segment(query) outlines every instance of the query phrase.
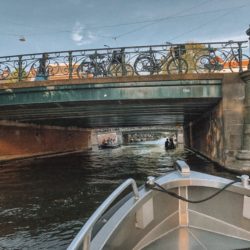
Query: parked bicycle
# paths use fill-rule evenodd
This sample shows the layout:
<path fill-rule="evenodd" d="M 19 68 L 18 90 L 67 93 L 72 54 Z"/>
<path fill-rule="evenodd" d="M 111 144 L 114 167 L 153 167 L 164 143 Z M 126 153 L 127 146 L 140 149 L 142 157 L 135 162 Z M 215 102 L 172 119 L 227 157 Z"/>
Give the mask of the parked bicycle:
<path fill-rule="evenodd" d="M 197 56 L 197 58 L 195 64 L 195 69 L 197 73 L 205 73 L 217 71 L 221 71 L 225 69 L 229 69 L 232 72 L 239 72 L 240 68 L 240 65 L 242 65 L 242 63 L 249 62 L 249 58 L 247 55 L 243 54 L 241 56 L 241 61 L 240 59 L 240 55 L 238 49 L 238 47 L 233 46 L 234 42 L 232 41 L 228 41 L 223 48 L 224 49 L 209 48 L 205 49 L 204 52 L 205 54 Z M 229 50 L 224 50 L 229 47 Z"/>
<path fill-rule="evenodd" d="M 129 64 L 125 64 L 125 56 L 124 49 L 119 49 L 121 50 L 114 50 L 110 52 L 104 54 L 96 53 L 88 55 L 81 63 L 78 67 L 77 69 L 77 73 L 79 78 L 95 77 L 116 76 L 124 76 L 133 75 L 134 73 L 133 67 Z"/>
<path fill-rule="evenodd" d="M 185 46 L 186 45 L 179 45 L 177 46 L 171 46 L 167 55 L 166 56 L 163 54 L 159 54 L 159 51 L 155 51 L 150 48 L 150 50 L 139 55 L 136 59 L 134 65 L 134 67 L 136 74 L 141 75 L 150 75 L 162 73 L 162 74 L 166 73 L 171 74 L 183 74 L 187 73 L 188 69 L 188 65 L 187 61 L 183 58 L 181 57 L 186 53 Z"/>

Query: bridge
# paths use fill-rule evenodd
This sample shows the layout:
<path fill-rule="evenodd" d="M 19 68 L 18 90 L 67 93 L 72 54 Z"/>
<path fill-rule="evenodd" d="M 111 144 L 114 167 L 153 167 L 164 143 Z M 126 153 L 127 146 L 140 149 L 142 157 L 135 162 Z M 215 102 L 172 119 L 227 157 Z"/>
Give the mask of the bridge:
<path fill-rule="evenodd" d="M 92 132 L 96 128 L 151 126 L 170 126 L 183 127 L 185 136 L 185 144 L 223 165 L 233 169 L 238 169 L 239 161 L 244 160 L 241 168 L 248 169 L 248 151 L 250 147 L 249 132 L 249 109 L 246 103 L 249 101 L 248 72 L 249 59 L 245 52 L 246 46 L 244 41 L 237 42 L 190 44 L 173 44 L 118 48 L 112 48 L 78 51 L 66 51 L 27 55 L 0 57 L 0 123 L 1 129 L 0 136 L 0 151 L 2 155 L 24 155 L 78 150 L 82 150 L 90 147 L 94 136 Z"/>
<path fill-rule="evenodd" d="M 28 83 L 3 85 L 0 90 L 1 99 L 0 104 L 3 108 L 0 112 L 0 118 L 3 119 L 47 125 L 68 126 L 74 126 L 87 128 L 106 127 L 121 127 L 151 125 L 182 125 L 196 119 L 203 113 L 207 111 L 217 103 L 222 96 L 221 89 L 222 75 L 213 75 L 211 80 L 211 75 L 203 75 L 196 79 L 191 75 L 184 75 L 176 77 L 159 76 L 124 77 L 99 79 L 97 80 L 93 79 L 75 80 L 59 82 L 44 81 L 40 83 Z"/>

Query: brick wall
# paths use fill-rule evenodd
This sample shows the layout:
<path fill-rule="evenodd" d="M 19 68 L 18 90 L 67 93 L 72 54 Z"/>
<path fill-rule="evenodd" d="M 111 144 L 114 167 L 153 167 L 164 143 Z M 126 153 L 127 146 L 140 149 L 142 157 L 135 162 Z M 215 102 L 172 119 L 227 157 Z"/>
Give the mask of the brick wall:
<path fill-rule="evenodd" d="M 9 155 L 37 154 L 59 152 L 63 152 L 75 150 L 84 150 L 89 148 L 90 142 L 90 131 L 74 128 L 67 128 L 44 126 L 27 125 L 21 124 L 9 123 L 4 124 L 0 124 L 0 156 Z"/>

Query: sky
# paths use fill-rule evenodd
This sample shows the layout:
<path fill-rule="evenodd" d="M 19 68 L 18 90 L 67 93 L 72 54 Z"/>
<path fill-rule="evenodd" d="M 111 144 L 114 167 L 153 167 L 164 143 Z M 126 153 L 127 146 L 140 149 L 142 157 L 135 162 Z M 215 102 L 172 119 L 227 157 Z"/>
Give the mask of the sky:
<path fill-rule="evenodd" d="M 250 0 L 1 0 L 0 17 L 1 36 L 0 43 L 0 56 L 71 50 L 79 50 L 101 48 L 105 46 L 115 47 L 147 45 L 153 44 L 158 45 L 168 42 L 174 43 L 223 41 L 234 40 L 248 40 L 246 33 L 250 23 Z"/>

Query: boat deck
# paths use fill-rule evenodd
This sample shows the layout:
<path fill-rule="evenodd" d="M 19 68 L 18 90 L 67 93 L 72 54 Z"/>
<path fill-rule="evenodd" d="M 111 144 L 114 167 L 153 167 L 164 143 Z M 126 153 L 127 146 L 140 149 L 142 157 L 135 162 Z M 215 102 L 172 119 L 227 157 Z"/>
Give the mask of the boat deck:
<path fill-rule="evenodd" d="M 208 249 L 217 250 L 250 250 L 250 241 L 243 240 L 226 236 L 221 234 L 216 233 L 194 228 L 186 227 L 180 227 L 168 233 L 162 237 L 142 249 L 145 250 L 164 250 L 168 249 L 175 250 L 204 250 L 202 249 L 210 250 Z"/>

